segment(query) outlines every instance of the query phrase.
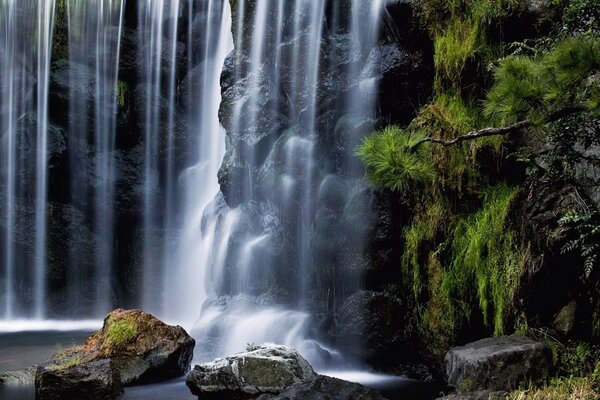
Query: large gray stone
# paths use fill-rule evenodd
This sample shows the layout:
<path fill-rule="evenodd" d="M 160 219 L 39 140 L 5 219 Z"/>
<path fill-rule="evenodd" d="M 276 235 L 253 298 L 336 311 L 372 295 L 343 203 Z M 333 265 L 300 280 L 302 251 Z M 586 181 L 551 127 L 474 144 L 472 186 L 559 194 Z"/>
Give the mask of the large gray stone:
<path fill-rule="evenodd" d="M 295 350 L 285 346 L 268 344 L 225 358 L 221 358 L 209 363 L 195 366 L 187 376 L 186 382 L 192 393 L 202 400 L 221 399 L 235 400 L 242 399 L 252 399 L 267 393 L 276 394 L 293 385 L 314 380 L 316 375 L 307 361 Z"/>
<path fill-rule="evenodd" d="M 277 395 L 262 395 L 256 400 L 355 400 L 386 400 L 383 396 L 375 390 L 367 388 L 359 384 L 346 381 L 326 376 L 321 375 L 312 381 L 293 385 Z"/>
<path fill-rule="evenodd" d="M 448 383 L 462 393 L 480 390 L 507 390 L 515 387 L 522 383 L 539 380 L 548 376 L 552 360 L 551 352 L 547 345 L 521 336 L 506 336 L 494 338 L 488 338 L 459 347 L 452 348 L 446 355 L 445 360 Z"/>

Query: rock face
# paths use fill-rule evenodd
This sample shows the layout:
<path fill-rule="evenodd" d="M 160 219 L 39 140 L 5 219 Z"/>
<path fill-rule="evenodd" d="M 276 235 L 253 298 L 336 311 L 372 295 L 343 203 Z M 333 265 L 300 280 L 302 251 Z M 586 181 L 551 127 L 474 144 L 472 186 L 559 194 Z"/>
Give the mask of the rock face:
<path fill-rule="evenodd" d="M 119 310 L 112 311 L 106 318 L 102 329 L 91 336 L 83 346 L 77 346 L 57 353 L 37 369 L 35 380 L 37 400 L 56 399 L 112 399 L 122 392 L 122 385 L 144 384 L 158 382 L 184 375 L 190 368 L 195 342 L 180 326 L 169 326 L 149 314 L 139 310 Z"/>
<path fill-rule="evenodd" d="M 400 298 L 389 293 L 366 291 L 360 291 L 351 296 L 345 301 L 338 314 L 338 336 L 340 343 L 351 344 L 348 350 L 365 359 L 385 363 L 388 357 L 393 357 L 400 352 L 407 354 L 408 345 L 406 311 Z"/>
<path fill-rule="evenodd" d="M 49 363 L 39 366 L 36 373 L 36 400 L 58 400 L 69 399 L 92 400 L 111 400 L 119 396 L 123 391 L 122 384 L 118 371 L 110 361 L 106 359 L 67 367 L 55 364 L 55 360 L 51 360 Z"/>
<path fill-rule="evenodd" d="M 266 393 L 277 394 L 294 384 L 310 382 L 315 379 L 316 375 L 308 362 L 293 349 L 283 346 L 267 344 L 229 357 L 218 359 L 210 363 L 195 366 L 187 375 L 186 382 L 192 393 L 200 399 L 233 399 L 251 399 Z"/>
<path fill-rule="evenodd" d="M 330 377 L 320 375 L 312 381 L 293 385 L 277 395 L 262 395 L 256 400 L 346 400 L 350 399 L 355 400 L 386 400 L 383 396 L 376 391 L 365 387 L 359 384 L 345 381 Z"/>
<path fill-rule="evenodd" d="M 551 363 L 551 351 L 545 344 L 518 336 L 506 336 L 495 338 L 489 338 L 451 349 L 446 355 L 445 360 L 448 383 L 460 392 L 470 392 L 480 390 L 506 390 L 525 382 L 537 380 L 548 376 Z"/>

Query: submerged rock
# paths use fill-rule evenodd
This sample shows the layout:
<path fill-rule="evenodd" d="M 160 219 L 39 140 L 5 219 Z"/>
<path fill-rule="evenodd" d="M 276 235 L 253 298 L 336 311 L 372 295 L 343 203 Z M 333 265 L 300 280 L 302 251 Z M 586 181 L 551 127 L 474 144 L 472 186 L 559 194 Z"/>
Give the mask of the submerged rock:
<path fill-rule="evenodd" d="M 0 374 L 0 386 L 21 386 L 19 385 L 29 386 L 34 385 L 36 372 L 37 367 L 33 367 L 21 370 L 11 371 L 4 372 Z"/>
<path fill-rule="evenodd" d="M 69 353 L 65 357 L 61 365 L 60 355 L 54 357 L 46 363 L 38 367 L 35 380 L 36 392 L 36 400 L 62 400 L 67 399 L 90 400 L 111 400 L 117 398 L 123 391 L 122 383 L 118 371 L 113 365 L 111 360 L 106 359 L 90 362 L 81 363 L 77 356 Z"/>
<path fill-rule="evenodd" d="M 186 382 L 192 393 L 200 399 L 229 399 L 233 400 L 252 399 L 264 394 L 278 394 L 283 390 L 295 384 L 310 382 L 315 379 L 316 375 L 309 363 L 295 350 L 285 346 L 266 344 L 229 357 L 218 359 L 212 362 L 196 366 L 187 374 Z"/>
<path fill-rule="evenodd" d="M 383 396 L 375 390 L 367 388 L 359 384 L 346 381 L 326 376 L 320 375 L 313 380 L 308 382 L 294 384 L 277 395 L 262 395 L 256 400 L 346 400 L 350 399 L 355 400 L 386 400 Z"/>
<path fill-rule="evenodd" d="M 547 345 L 519 336 L 503 336 L 505 337 L 489 338 L 451 349 L 446 355 L 445 360 L 448 383 L 462 393 L 480 390 L 507 390 L 520 384 L 545 378 L 548 376 L 552 359 L 551 352 Z"/>
<path fill-rule="evenodd" d="M 102 329 L 91 336 L 83 346 L 78 346 L 56 353 L 47 361 L 37 368 L 35 381 L 37 400 L 54 399 L 113 399 L 121 393 L 123 385 L 145 384 L 163 381 L 184 375 L 190 368 L 195 342 L 180 326 L 169 326 L 149 314 L 139 310 L 125 310 L 119 309 L 110 313 L 105 319 Z"/>

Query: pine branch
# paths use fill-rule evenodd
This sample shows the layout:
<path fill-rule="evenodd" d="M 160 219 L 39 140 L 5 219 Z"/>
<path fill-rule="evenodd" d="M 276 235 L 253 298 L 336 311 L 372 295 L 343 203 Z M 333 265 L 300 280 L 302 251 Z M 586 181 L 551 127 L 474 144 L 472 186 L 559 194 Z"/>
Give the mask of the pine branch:
<path fill-rule="evenodd" d="M 463 142 L 485 137 L 494 136 L 505 136 L 512 133 L 531 126 L 534 124 L 531 121 L 527 119 L 505 127 L 500 128 L 494 127 L 485 128 L 480 130 L 473 131 L 464 135 L 457 136 L 456 138 L 450 140 L 446 140 L 429 136 L 420 140 L 410 147 L 409 151 L 413 151 L 422 144 L 427 142 L 439 144 L 443 146 L 450 146 L 462 143 Z M 587 107 L 582 104 L 574 104 L 576 105 L 571 105 L 549 115 L 543 122 L 547 123 L 555 122 L 565 117 L 587 111 Z"/>

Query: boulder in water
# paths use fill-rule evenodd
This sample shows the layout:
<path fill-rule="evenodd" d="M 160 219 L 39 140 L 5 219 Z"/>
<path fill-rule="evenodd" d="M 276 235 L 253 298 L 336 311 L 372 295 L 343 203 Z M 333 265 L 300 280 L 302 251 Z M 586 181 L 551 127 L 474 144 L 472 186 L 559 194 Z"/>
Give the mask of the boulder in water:
<path fill-rule="evenodd" d="M 293 385 L 283 391 L 277 395 L 262 395 L 256 400 L 346 400 L 350 399 L 355 400 L 386 400 L 383 396 L 375 390 L 367 388 L 359 384 L 346 381 L 326 376 L 319 375 L 314 380 Z"/>
<path fill-rule="evenodd" d="M 84 348 L 92 352 L 97 352 L 99 358 L 109 358 L 119 370 L 122 382 L 126 385 L 154 383 L 182 376 L 189 371 L 195 342 L 181 326 L 169 326 L 148 313 L 138 310 L 126 310 L 118 309 L 109 314 L 105 319 L 103 328 L 88 339 Z"/>
<path fill-rule="evenodd" d="M 34 385 L 36 372 L 37 367 L 33 367 L 21 370 L 10 371 L 4 372 L 0 374 L 0 386 L 30 386 Z"/>
<path fill-rule="evenodd" d="M 91 362 L 84 362 L 79 355 L 73 352 L 61 352 L 42 365 L 37 368 L 35 384 L 36 388 L 36 400 L 60 400 L 67 399 L 90 400 L 111 400 L 117 398 L 123 391 L 122 383 L 118 371 L 110 360 L 105 359 Z"/>
<path fill-rule="evenodd" d="M 247 399 L 253 399 L 263 394 L 277 394 L 295 384 L 310 382 L 315 379 L 316 375 L 309 363 L 295 350 L 285 346 L 266 344 L 229 357 L 218 359 L 212 362 L 196 366 L 187 374 L 186 382 L 192 393 L 202 400 L 221 399 L 240 400 Z"/>
<path fill-rule="evenodd" d="M 452 348 L 445 356 L 445 360 L 448 383 L 460 392 L 470 392 L 480 390 L 506 390 L 516 387 L 520 384 L 545 378 L 548 376 L 552 360 L 551 352 L 547 345 L 521 336 L 503 336 L 505 337 L 488 338 L 459 347 Z"/>
<path fill-rule="evenodd" d="M 180 326 L 169 326 L 149 314 L 139 310 L 119 310 L 112 311 L 106 318 L 102 329 L 91 336 L 83 346 L 78 346 L 56 353 L 37 369 L 35 382 L 37 400 L 56 399 L 114 399 L 121 393 L 123 385 L 145 384 L 163 381 L 184 375 L 190 368 L 195 342 Z"/>

